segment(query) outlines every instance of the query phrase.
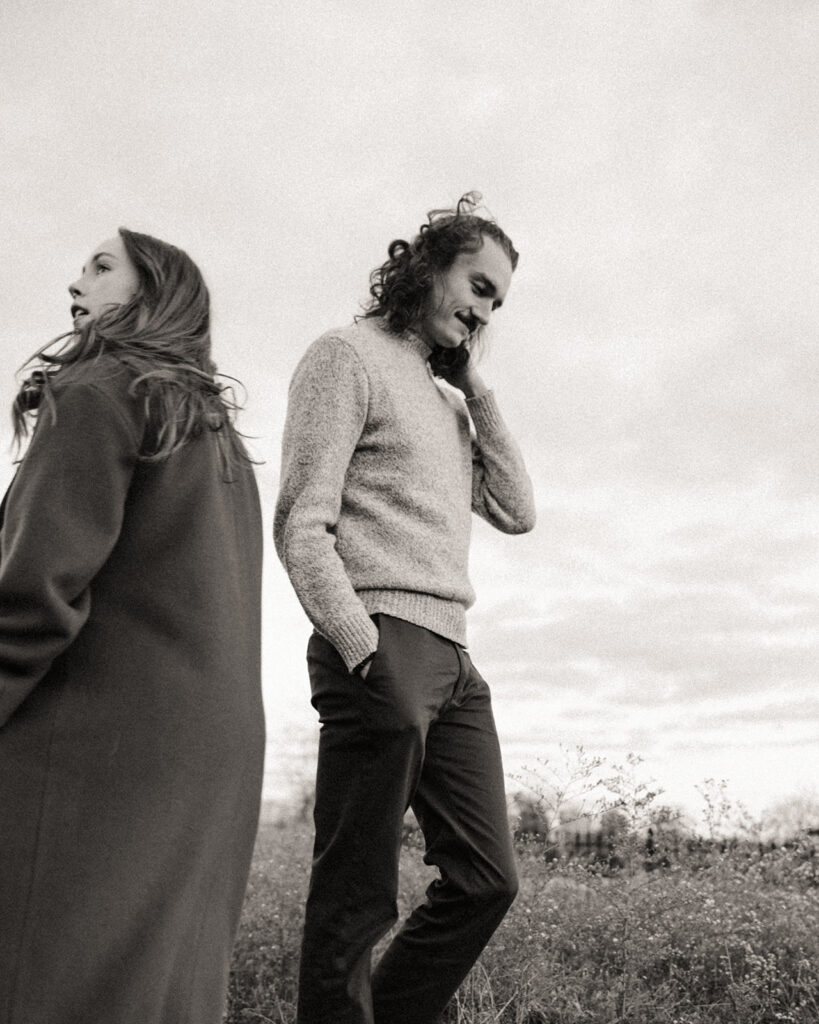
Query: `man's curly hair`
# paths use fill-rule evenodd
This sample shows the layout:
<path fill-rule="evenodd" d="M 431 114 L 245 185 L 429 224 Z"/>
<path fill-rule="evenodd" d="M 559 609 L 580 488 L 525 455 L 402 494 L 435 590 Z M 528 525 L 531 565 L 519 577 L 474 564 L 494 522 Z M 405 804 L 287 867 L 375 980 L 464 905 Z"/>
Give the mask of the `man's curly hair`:
<path fill-rule="evenodd" d="M 473 191 L 463 195 L 454 209 L 435 209 L 428 214 L 428 220 L 410 243 L 400 238 L 392 241 L 388 248 L 389 258 L 370 274 L 370 301 L 364 308 L 364 318 L 384 317 L 391 330 L 399 333 L 417 324 L 423 317 L 435 277 L 449 269 L 459 254 L 480 251 L 485 236 L 494 239 L 509 257 L 513 271 L 517 266 L 519 255 L 509 238 L 495 221 L 476 215 L 474 211 L 482 202 L 481 194 Z"/>

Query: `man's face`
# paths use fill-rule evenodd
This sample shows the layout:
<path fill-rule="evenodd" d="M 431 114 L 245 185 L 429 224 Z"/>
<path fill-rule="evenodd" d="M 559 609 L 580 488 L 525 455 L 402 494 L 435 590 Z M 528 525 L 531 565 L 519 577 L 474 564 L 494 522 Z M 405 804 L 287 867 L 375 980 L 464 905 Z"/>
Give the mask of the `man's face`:
<path fill-rule="evenodd" d="M 431 348 L 437 345 L 447 348 L 456 348 L 481 327 L 488 324 L 492 313 L 502 305 L 510 285 L 513 269 L 506 251 L 492 238 L 484 235 L 482 248 L 475 252 L 461 252 L 451 266 L 437 277 L 433 285 L 427 311 L 420 324 L 420 334 Z"/>

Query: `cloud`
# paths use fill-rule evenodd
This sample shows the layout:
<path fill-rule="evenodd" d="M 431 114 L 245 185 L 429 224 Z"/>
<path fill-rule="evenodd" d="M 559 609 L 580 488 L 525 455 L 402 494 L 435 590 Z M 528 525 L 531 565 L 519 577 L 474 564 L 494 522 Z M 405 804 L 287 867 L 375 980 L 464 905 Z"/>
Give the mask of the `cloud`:
<path fill-rule="evenodd" d="M 539 527 L 527 537 L 504 538 L 476 523 L 471 564 L 479 601 L 470 615 L 471 643 L 479 666 L 496 689 L 510 751 L 548 734 L 646 743 L 664 757 L 658 730 L 676 743 L 746 745 L 754 708 L 763 709 L 756 739 L 774 743 L 816 722 L 816 708 L 804 696 L 815 683 L 819 504 L 816 488 L 818 251 L 815 241 L 819 103 L 815 58 L 819 9 L 805 4 L 529 4 L 510 16 L 496 0 L 409 3 L 390 21 L 379 6 L 319 0 L 288 4 L 92 3 L 76 9 L 13 3 L 4 18 L 4 140 L 0 166 L 7 202 L 0 215 L 9 253 L 1 404 L 12 401 L 11 369 L 67 324 L 67 284 L 94 244 L 123 223 L 187 247 L 203 267 L 213 295 L 216 362 L 248 387 L 244 425 L 258 457 L 268 539 L 288 378 L 306 344 L 328 327 L 350 321 L 390 240 L 414 232 L 428 210 L 478 187 L 523 254 L 508 300 L 498 317 L 484 370 L 530 465 L 540 503 Z M 266 686 L 271 722 L 309 719 L 301 648 L 309 628 L 271 551 L 266 568 Z M 794 779 L 799 766 L 774 760 Z M 686 768 L 669 757 L 663 770 Z"/>
<path fill-rule="evenodd" d="M 748 504 L 745 495 L 735 495 L 736 504 L 694 503 L 694 515 L 684 501 L 671 514 L 660 497 L 644 494 L 639 517 L 628 502 L 611 500 L 600 509 L 597 495 L 572 494 L 570 501 L 542 509 L 538 528 L 546 537 L 493 545 L 491 535 L 478 532 L 479 600 L 470 622 L 475 660 L 493 686 L 499 706 L 509 703 L 519 743 L 559 736 L 621 745 L 641 752 L 639 741 L 656 750 L 660 729 L 666 743 L 681 743 L 689 735 L 710 749 L 731 744 L 731 726 L 738 745 L 788 738 L 796 743 L 819 732 L 819 716 L 813 694 L 819 657 L 819 589 L 816 574 L 816 533 L 809 529 L 812 520 L 783 502 Z"/>

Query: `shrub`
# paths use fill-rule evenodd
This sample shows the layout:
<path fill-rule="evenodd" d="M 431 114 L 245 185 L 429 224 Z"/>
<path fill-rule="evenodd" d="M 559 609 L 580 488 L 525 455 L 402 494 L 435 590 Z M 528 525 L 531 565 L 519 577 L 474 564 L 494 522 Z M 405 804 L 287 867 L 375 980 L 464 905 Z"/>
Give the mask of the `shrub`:
<path fill-rule="evenodd" d="M 729 842 L 717 835 L 728 810 L 723 786 L 708 791 L 705 840 L 683 833 L 667 814 L 650 814 L 651 789 L 623 773 L 615 827 L 619 870 L 604 860 L 574 858 L 564 843 L 551 843 L 543 833 L 516 841 L 521 883 L 518 899 L 445 1013 L 446 1024 L 814 1024 L 819 1020 L 819 894 L 815 853 L 810 836 L 771 848 L 748 836 Z M 290 1024 L 294 1021 L 299 940 L 309 869 L 311 830 L 303 823 L 264 826 L 260 833 L 231 976 L 228 1024 Z M 422 861 L 423 849 L 416 831 L 408 830 L 402 854 L 400 908 L 403 916 L 421 899 L 432 874 Z M 647 872 L 645 832 L 636 826 L 651 821 L 658 825 L 657 837 L 674 835 L 674 855 Z M 559 807 L 548 820 L 560 823 Z"/>

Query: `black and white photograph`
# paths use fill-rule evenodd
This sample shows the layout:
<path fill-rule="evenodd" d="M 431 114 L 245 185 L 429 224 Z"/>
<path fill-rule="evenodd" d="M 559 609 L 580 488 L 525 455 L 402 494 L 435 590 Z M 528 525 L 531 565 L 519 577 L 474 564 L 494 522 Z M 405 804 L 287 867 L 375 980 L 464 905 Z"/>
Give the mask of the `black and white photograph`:
<path fill-rule="evenodd" d="M 7 311 L 0 337 L 0 1000 L 1 1024 L 816 1024 L 819 1005 L 819 7 L 807 0 L 465 0 L 83 3 L 7 0 L 0 14 L 2 276 Z"/>

